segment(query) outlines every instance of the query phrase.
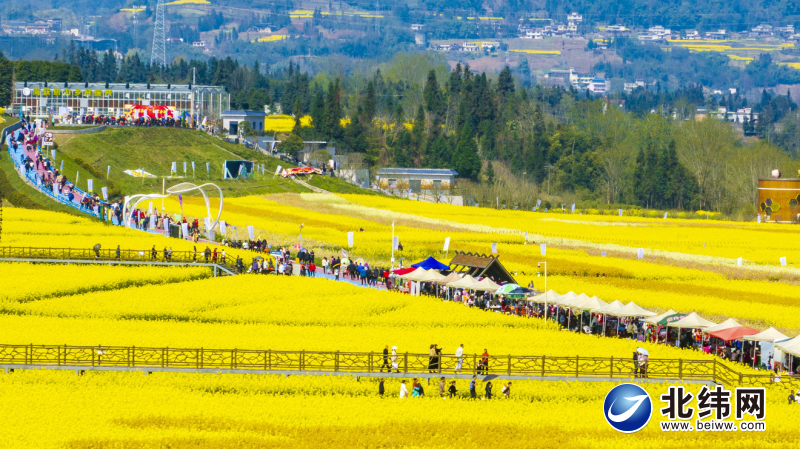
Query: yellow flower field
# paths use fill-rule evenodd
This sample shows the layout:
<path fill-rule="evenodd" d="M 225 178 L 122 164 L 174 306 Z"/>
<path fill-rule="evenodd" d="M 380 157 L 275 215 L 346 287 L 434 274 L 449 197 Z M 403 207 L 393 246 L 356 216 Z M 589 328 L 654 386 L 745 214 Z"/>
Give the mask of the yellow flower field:
<path fill-rule="evenodd" d="M 612 448 L 624 444 L 655 448 L 793 448 L 800 407 L 786 405 L 786 390 L 779 385 L 767 388 L 767 432 L 662 432 L 657 425 L 664 384 L 644 384 L 654 403 L 653 421 L 642 431 L 629 437 L 612 430 L 603 418 L 602 403 L 612 383 L 515 381 L 511 399 L 467 400 L 467 381 L 457 380 L 458 399 L 440 400 L 434 382 L 426 386 L 427 397 L 399 401 L 399 378 L 387 379 L 387 398 L 378 398 L 376 379 L 340 377 L 87 372 L 18 371 L 0 375 L 1 415 L 4 447 L 215 447 L 581 447 Z M 775 326 L 792 336 L 799 332 L 800 292 L 796 267 L 779 267 L 774 259 L 800 253 L 796 227 L 749 223 L 587 215 L 562 215 L 460 207 L 354 195 L 286 194 L 225 199 L 223 218 L 230 224 L 228 237 L 245 237 L 247 225 L 275 246 L 300 243 L 323 257 L 343 250 L 383 267 L 390 265 L 392 225 L 405 249 L 394 254 L 407 265 L 432 255 L 446 262 L 455 250 L 488 253 L 495 242 L 501 259 L 520 284 L 545 288 L 537 261 L 548 261 L 548 288 L 628 301 L 659 311 L 670 307 L 720 321 L 730 316 L 757 328 Z M 0 263 L 0 341 L 19 344 L 119 345 L 290 350 L 379 352 L 385 345 L 398 346 L 398 352 L 427 353 L 431 343 L 439 344 L 449 356 L 462 343 L 468 356 L 486 349 L 493 355 L 585 356 L 627 358 L 637 346 L 647 348 L 652 358 L 711 359 L 703 353 L 661 345 L 563 332 L 552 323 L 486 312 L 431 298 L 375 290 L 323 279 L 248 275 L 210 279 L 208 269 L 193 267 L 62 266 Z M 3 210 L 3 246 L 110 248 L 191 250 L 194 244 L 58 213 L 10 208 Z M 206 207 L 198 197 L 185 197 L 184 210 L 189 217 L 201 217 Z M 248 263 L 254 252 L 228 249 L 229 258 L 240 254 Z M 444 238 L 451 237 L 449 254 L 441 251 Z M 637 247 L 646 248 L 644 261 L 635 258 Z M 347 246 L 347 232 L 354 232 L 354 248 Z M 504 380 L 497 378 L 494 391 L 498 397 Z M 179 210 L 176 202 L 167 200 L 167 211 Z M 741 268 L 734 261 L 740 255 L 746 261 Z M 753 371 L 728 364 L 741 373 Z M 548 244 L 543 256 L 539 243 Z M 698 385 L 686 386 L 697 394 Z"/>
<path fill-rule="evenodd" d="M 88 373 L 80 377 L 71 372 L 29 372 L 0 375 L 4 404 L 0 411 L 5 448 L 49 447 L 165 447 L 180 448 L 411 447 L 515 448 L 526 447 L 565 448 L 617 448 L 621 444 L 650 448 L 795 448 L 798 407 L 787 405 L 782 390 L 768 389 L 766 411 L 767 432 L 662 432 L 659 428 L 660 395 L 667 391 L 664 385 L 643 385 L 653 400 L 654 417 L 638 434 L 626 435 L 616 432 L 603 420 L 602 403 L 612 384 L 514 381 L 510 400 L 499 394 L 503 381 L 494 381 L 495 399 L 474 401 L 466 398 L 467 381 L 457 381 L 458 398 L 442 400 L 438 397 L 436 383 L 425 384 L 426 397 L 398 400 L 399 379 L 386 379 L 386 398 L 377 396 L 377 380 L 345 377 L 219 375 L 115 373 Z M 687 391 L 697 394 L 699 386 L 687 386 Z M 478 383 L 478 391 L 483 397 L 484 384 Z"/>

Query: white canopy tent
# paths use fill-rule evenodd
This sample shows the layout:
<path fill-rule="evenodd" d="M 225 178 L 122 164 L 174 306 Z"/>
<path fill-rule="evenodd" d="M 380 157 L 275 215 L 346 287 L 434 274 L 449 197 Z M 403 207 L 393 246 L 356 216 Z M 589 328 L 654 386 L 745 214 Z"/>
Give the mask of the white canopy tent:
<path fill-rule="evenodd" d="M 668 327 L 675 327 L 683 329 L 704 329 L 717 325 L 714 323 L 701 317 L 694 312 L 692 312 L 681 320 L 671 323 L 667 324 Z"/>
<path fill-rule="evenodd" d="M 794 357 L 800 357 L 800 335 L 789 340 L 777 343 L 775 346 L 785 353 L 791 354 Z"/>
<path fill-rule="evenodd" d="M 642 308 L 634 303 L 635 302 L 630 302 L 624 306 L 615 310 L 612 310 L 606 313 L 619 317 L 648 317 L 655 316 L 656 313 Z"/>
<path fill-rule="evenodd" d="M 477 285 L 478 281 L 474 279 L 471 275 L 468 274 L 459 280 L 445 285 L 449 286 L 447 287 L 459 288 L 474 289 L 475 285 Z"/>
<path fill-rule="evenodd" d="M 494 292 L 500 288 L 500 286 L 492 281 L 490 278 L 485 278 L 478 282 L 477 282 L 476 286 L 473 290 L 484 291 L 490 291 Z"/>
<path fill-rule="evenodd" d="M 655 324 L 668 317 L 679 313 L 673 310 L 674 309 L 669 309 L 669 310 L 659 315 L 655 316 L 645 319 L 645 322 L 649 324 Z"/>
<path fill-rule="evenodd" d="M 596 296 L 593 296 L 589 298 L 579 302 L 574 302 L 572 307 L 581 310 L 592 310 L 607 306 L 609 304 L 604 301 Z"/>
<path fill-rule="evenodd" d="M 555 301 L 555 303 L 562 306 L 569 303 L 570 302 L 579 296 L 572 291 L 569 291 L 569 292 L 562 295 Z"/>
<path fill-rule="evenodd" d="M 736 327 L 740 327 L 741 325 L 733 319 L 730 318 L 725 321 L 721 323 L 714 326 L 709 327 L 703 330 L 704 332 L 709 333 L 731 328 Z"/>
<path fill-rule="evenodd" d="M 445 278 L 445 276 L 441 274 L 437 271 L 433 269 L 429 269 L 416 280 L 423 282 L 434 282 L 441 279 Z"/>
<path fill-rule="evenodd" d="M 554 304 L 557 299 L 561 296 L 560 294 L 551 289 L 545 293 L 541 293 L 541 294 L 530 297 L 527 299 L 529 302 L 540 303 Z"/>
<path fill-rule="evenodd" d="M 621 302 L 616 300 L 607 305 L 596 309 L 592 309 L 591 312 L 600 314 L 604 314 L 604 315 L 619 309 L 625 305 Z"/>
<path fill-rule="evenodd" d="M 462 278 L 455 272 L 451 272 L 451 273 L 447 275 L 447 276 L 435 281 L 437 284 L 444 285 L 460 280 Z"/>
<path fill-rule="evenodd" d="M 766 330 L 754 335 L 746 336 L 745 335 L 744 340 L 757 341 L 780 342 L 785 340 L 789 340 L 789 337 L 776 330 L 774 327 L 771 327 Z"/>
<path fill-rule="evenodd" d="M 773 353 L 773 360 L 777 361 L 783 359 L 783 351 L 776 344 L 789 340 L 791 338 L 776 330 L 773 326 L 757 334 L 746 336 L 743 338 L 761 346 L 762 364 L 766 356 L 768 361 L 768 355 L 770 351 Z"/>
<path fill-rule="evenodd" d="M 418 268 L 414 271 L 398 276 L 402 279 L 417 281 L 426 273 L 426 270 L 422 268 Z"/>

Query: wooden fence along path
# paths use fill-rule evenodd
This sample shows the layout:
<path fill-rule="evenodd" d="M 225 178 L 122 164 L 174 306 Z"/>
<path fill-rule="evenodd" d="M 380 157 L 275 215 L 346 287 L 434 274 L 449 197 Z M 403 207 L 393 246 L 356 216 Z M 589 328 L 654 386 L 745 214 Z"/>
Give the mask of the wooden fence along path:
<path fill-rule="evenodd" d="M 195 253 L 191 251 L 173 251 L 165 255 L 164 247 L 170 248 L 166 240 L 164 245 L 157 247 L 154 255 L 152 248 L 145 250 L 138 250 L 120 249 L 120 258 L 116 257 L 116 248 L 95 250 L 90 248 L 53 248 L 21 247 L 0 247 L 0 260 L 57 263 L 77 263 L 84 262 L 137 264 L 146 265 L 185 265 L 190 264 L 205 265 L 219 269 L 221 274 L 234 274 L 239 272 L 236 266 L 236 257 L 229 255 L 223 262 L 221 254 L 223 248 L 217 247 L 217 260 L 206 259 L 202 249 Z"/>
<path fill-rule="evenodd" d="M 458 361 L 455 356 L 442 355 L 433 361 L 428 354 L 402 353 L 384 358 L 382 352 L 336 352 L 150 347 L 43 345 L 18 345 L 2 344 L 0 348 L 0 367 L 7 370 L 52 368 L 56 369 L 93 370 L 195 372 L 220 372 L 262 374 L 294 374 L 383 376 L 394 363 L 393 376 L 452 377 Z M 464 354 L 460 377 L 470 377 L 474 374 L 514 379 L 553 380 L 621 381 L 639 378 L 633 358 L 572 357 L 490 355 L 485 369 L 480 354 Z M 777 377 L 773 374 L 750 374 L 739 372 L 716 360 L 672 359 L 650 359 L 646 380 L 651 381 L 676 381 L 720 384 L 728 386 L 764 386 L 775 383 L 794 390 L 800 389 L 800 376 Z"/>

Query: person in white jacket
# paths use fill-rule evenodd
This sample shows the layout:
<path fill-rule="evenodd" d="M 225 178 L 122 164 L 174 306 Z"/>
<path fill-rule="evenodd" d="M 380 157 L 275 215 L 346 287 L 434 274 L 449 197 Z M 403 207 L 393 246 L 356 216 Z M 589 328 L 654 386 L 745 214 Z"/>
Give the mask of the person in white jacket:
<path fill-rule="evenodd" d="M 463 355 L 464 348 L 462 343 L 457 349 L 455 353 L 455 357 L 457 358 L 457 364 L 455 370 L 456 373 L 460 373 L 462 369 Z"/>
<path fill-rule="evenodd" d="M 407 388 L 405 384 L 405 380 L 404 379 L 401 383 L 400 392 L 400 399 L 402 399 L 408 397 L 408 392 Z"/>

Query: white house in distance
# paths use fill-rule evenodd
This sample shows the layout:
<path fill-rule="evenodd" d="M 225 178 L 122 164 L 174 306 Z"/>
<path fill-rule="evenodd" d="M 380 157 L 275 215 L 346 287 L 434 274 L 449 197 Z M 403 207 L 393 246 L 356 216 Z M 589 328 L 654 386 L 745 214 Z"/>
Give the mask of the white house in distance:
<path fill-rule="evenodd" d="M 229 135 L 235 136 L 237 135 L 242 122 L 248 122 L 254 131 L 263 131 L 264 127 L 264 121 L 267 113 L 260 111 L 230 110 L 222 112 L 221 117 L 223 121 L 223 129 L 229 130 Z"/>
<path fill-rule="evenodd" d="M 602 78 L 593 78 L 589 83 L 588 90 L 593 93 L 599 93 L 604 94 L 607 92 L 608 88 L 606 80 Z"/>
<path fill-rule="evenodd" d="M 459 174 L 453 170 L 447 169 L 428 169 L 406 168 L 384 168 L 377 171 L 377 180 L 381 189 L 387 190 L 393 193 L 402 193 L 406 192 L 410 189 L 414 194 L 449 194 L 455 186 L 455 177 Z"/>

